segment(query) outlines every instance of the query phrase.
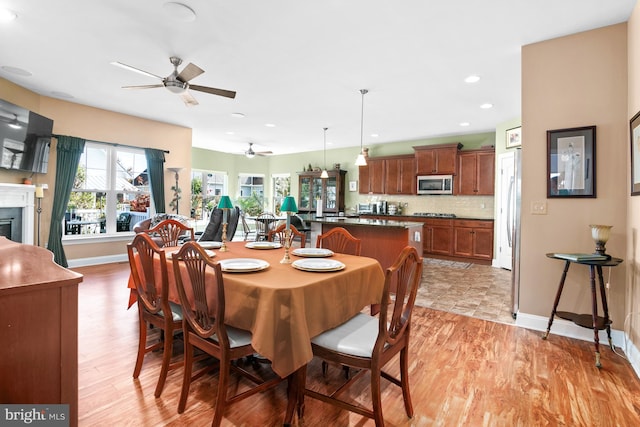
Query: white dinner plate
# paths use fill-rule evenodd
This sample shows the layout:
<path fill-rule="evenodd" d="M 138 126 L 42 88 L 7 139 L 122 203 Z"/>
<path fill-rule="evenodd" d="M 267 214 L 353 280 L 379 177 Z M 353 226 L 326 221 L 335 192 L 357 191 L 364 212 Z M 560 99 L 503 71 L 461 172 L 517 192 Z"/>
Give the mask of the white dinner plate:
<path fill-rule="evenodd" d="M 212 258 L 216 255 L 214 251 L 210 250 L 205 250 L 206 255 Z M 167 258 L 171 259 L 173 255 L 177 254 L 179 251 L 177 250 L 175 251 L 170 252 L 167 254 Z"/>
<path fill-rule="evenodd" d="M 219 263 L 223 272 L 251 272 L 263 270 L 269 267 L 269 263 L 263 260 L 258 259 L 246 258 L 237 258 L 231 259 L 220 260 Z"/>
<path fill-rule="evenodd" d="M 304 257 L 328 257 L 334 255 L 334 252 L 328 249 L 322 248 L 297 248 L 292 251 L 293 255 Z"/>
<path fill-rule="evenodd" d="M 341 262 L 336 260 L 330 259 L 312 259 L 303 259 L 294 261 L 292 264 L 293 267 L 300 270 L 316 272 L 323 272 L 338 271 L 344 269 L 345 265 Z"/>
<path fill-rule="evenodd" d="M 251 249 L 275 249 L 283 247 L 280 243 L 267 241 L 258 241 L 256 242 L 249 242 L 244 246 Z"/>
<path fill-rule="evenodd" d="M 198 241 L 197 243 L 202 247 L 206 249 L 217 249 L 221 247 L 222 246 L 222 242 L 212 241 Z"/>

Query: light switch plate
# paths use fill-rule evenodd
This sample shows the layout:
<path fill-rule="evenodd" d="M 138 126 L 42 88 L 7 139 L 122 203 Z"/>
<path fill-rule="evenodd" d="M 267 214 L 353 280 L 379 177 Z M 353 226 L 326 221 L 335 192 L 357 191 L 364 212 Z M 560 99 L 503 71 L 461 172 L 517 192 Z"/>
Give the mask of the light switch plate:
<path fill-rule="evenodd" d="M 546 215 L 547 213 L 547 202 L 545 201 L 532 201 L 531 204 L 531 214 L 538 215 Z"/>

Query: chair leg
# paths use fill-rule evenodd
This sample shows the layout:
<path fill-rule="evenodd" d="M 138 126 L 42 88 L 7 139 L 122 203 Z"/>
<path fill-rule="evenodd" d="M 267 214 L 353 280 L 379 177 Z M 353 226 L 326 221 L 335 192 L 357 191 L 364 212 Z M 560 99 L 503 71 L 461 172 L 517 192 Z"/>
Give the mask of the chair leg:
<path fill-rule="evenodd" d="M 226 408 L 228 387 L 231 361 L 224 354 L 220 361 L 219 381 L 214 417 L 211 426 L 214 427 L 220 427 L 224 412 Z"/>
<path fill-rule="evenodd" d="M 181 391 L 178 408 L 178 413 L 183 413 L 185 409 L 190 386 L 192 372 L 193 366 L 193 348 L 189 342 L 189 332 L 185 330 L 184 335 L 184 362 L 183 379 Z"/>
<path fill-rule="evenodd" d="M 401 385 L 405 407 L 405 410 L 409 418 L 412 418 L 414 413 L 410 394 L 409 383 L 408 367 L 409 363 L 408 358 L 408 351 L 406 347 L 401 350 L 400 357 L 400 363 Z"/>
<path fill-rule="evenodd" d="M 170 364 L 172 354 L 173 346 L 173 334 L 171 330 L 164 329 L 169 333 L 165 333 L 165 338 L 163 348 L 163 357 L 161 369 L 156 389 L 154 394 L 156 398 L 160 397 L 165 383 Z"/>
<path fill-rule="evenodd" d="M 139 341 L 137 357 L 133 375 L 134 380 L 138 378 L 140 374 L 143 362 L 146 351 L 147 327 L 146 322 L 142 319 L 142 314 L 138 308 L 139 316 Z"/>
<path fill-rule="evenodd" d="M 382 408 L 380 391 L 381 385 L 381 376 L 380 369 L 378 366 L 376 369 L 372 369 L 370 374 L 371 376 L 371 395 L 373 411 L 374 419 L 376 427 L 384 427 L 384 422 L 382 414 Z"/>

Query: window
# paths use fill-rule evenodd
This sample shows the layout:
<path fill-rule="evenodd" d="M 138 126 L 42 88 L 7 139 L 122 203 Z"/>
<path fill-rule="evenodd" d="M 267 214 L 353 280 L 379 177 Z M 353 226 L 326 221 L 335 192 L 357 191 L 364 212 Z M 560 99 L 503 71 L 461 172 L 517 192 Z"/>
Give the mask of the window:
<path fill-rule="evenodd" d="M 195 231 L 199 231 L 205 227 L 209 220 L 209 217 L 213 209 L 218 203 L 220 196 L 228 194 L 228 181 L 226 173 L 200 170 L 192 170 L 191 177 L 191 217 L 195 219 Z"/>
<path fill-rule="evenodd" d="M 68 236 L 73 235 L 93 235 L 122 233 L 131 231 L 135 223 L 149 217 L 150 193 L 146 159 L 144 150 L 110 145 L 101 143 L 87 142 L 79 163 L 64 221 L 64 234 Z"/>
<path fill-rule="evenodd" d="M 280 213 L 280 207 L 284 198 L 290 194 L 290 184 L 291 186 L 290 174 L 272 174 L 273 194 L 273 204 L 275 213 L 278 214 Z"/>
<path fill-rule="evenodd" d="M 257 215 L 264 210 L 264 175 L 258 175 L 240 174 L 239 179 L 239 195 L 237 199 L 237 203 L 240 207 L 247 215 L 252 216 Z"/>

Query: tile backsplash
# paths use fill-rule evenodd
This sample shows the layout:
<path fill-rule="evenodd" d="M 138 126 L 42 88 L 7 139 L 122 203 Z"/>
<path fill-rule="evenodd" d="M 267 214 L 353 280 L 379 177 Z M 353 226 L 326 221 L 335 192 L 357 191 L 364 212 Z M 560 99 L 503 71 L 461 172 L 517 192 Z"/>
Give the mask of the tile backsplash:
<path fill-rule="evenodd" d="M 494 196 L 461 196 L 439 195 L 409 196 L 379 195 L 366 196 L 360 195 L 357 203 L 370 203 L 385 200 L 390 204 L 398 204 L 402 205 L 402 213 L 410 215 L 417 212 L 448 213 L 452 213 L 459 217 L 475 218 L 482 219 L 494 219 L 495 215 Z"/>

